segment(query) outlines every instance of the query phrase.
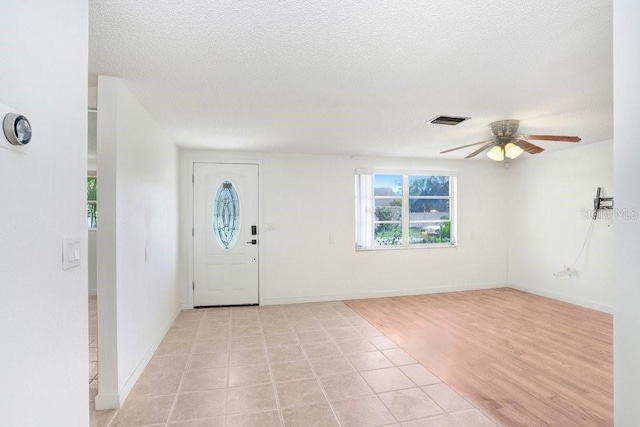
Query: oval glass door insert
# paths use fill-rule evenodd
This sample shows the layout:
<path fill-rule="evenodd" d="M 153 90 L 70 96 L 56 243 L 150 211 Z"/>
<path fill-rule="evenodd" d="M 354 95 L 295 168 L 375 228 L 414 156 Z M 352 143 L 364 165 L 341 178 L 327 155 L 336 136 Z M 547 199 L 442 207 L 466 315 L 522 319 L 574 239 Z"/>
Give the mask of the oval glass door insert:
<path fill-rule="evenodd" d="M 231 182 L 227 181 L 223 181 L 218 188 L 214 199 L 213 214 L 213 231 L 219 245 L 224 249 L 228 250 L 232 248 L 236 242 L 240 226 L 240 206 L 238 194 Z"/>

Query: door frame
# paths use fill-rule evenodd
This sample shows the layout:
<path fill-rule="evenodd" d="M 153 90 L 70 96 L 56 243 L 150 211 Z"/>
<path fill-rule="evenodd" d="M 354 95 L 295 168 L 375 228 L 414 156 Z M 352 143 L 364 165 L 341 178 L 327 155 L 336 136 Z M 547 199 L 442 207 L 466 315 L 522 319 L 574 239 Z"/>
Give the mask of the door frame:
<path fill-rule="evenodd" d="M 262 160 L 247 159 L 227 159 L 221 160 L 209 159 L 208 156 L 191 156 L 187 155 L 187 164 L 186 173 L 183 177 L 188 185 L 183 187 L 188 196 L 184 201 L 187 214 L 182 221 L 182 225 L 181 229 L 188 238 L 183 240 L 189 244 L 185 244 L 187 251 L 187 261 L 188 280 L 186 284 L 188 291 L 188 299 L 187 308 L 193 309 L 194 305 L 194 292 L 193 288 L 194 278 L 194 263 L 195 239 L 192 232 L 194 225 L 194 184 L 193 180 L 194 172 L 194 167 L 195 163 L 229 165 L 256 165 L 258 168 L 258 238 L 260 242 L 258 245 L 258 306 L 262 298 L 262 294 L 261 277 L 263 277 L 263 243 L 264 239 L 263 214 L 263 164 Z M 211 153 L 211 157 L 219 157 L 219 153 Z"/>

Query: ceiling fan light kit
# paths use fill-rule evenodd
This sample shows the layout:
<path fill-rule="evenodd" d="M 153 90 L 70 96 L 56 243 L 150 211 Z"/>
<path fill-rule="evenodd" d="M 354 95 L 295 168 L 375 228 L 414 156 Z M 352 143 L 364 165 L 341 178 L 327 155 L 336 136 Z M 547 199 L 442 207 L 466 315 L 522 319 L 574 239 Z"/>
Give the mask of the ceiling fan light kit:
<path fill-rule="evenodd" d="M 543 148 L 531 143 L 526 139 L 536 140 L 566 142 L 571 142 L 578 143 L 581 139 L 576 136 L 542 135 L 516 135 L 520 121 L 511 119 L 509 120 L 503 120 L 491 123 L 490 126 L 493 139 L 487 140 L 442 151 L 441 154 L 476 145 L 484 144 L 483 146 L 465 157 L 466 158 L 471 158 L 486 150 L 490 150 L 486 153 L 487 157 L 495 161 L 504 161 L 506 156 L 507 159 L 514 159 L 521 155 L 525 151 L 530 154 L 536 154 L 545 150 Z"/>
<path fill-rule="evenodd" d="M 505 154 L 503 148 L 499 145 L 494 145 L 487 153 L 487 157 L 495 161 L 503 161 L 505 156 L 503 155 Z"/>
<path fill-rule="evenodd" d="M 504 146 L 505 156 L 510 159 L 514 159 L 521 155 L 521 154 L 525 151 L 512 142 L 509 142 Z"/>
<path fill-rule="evenodd" d="M 505 144 L 498 144 L 493 146 L 486 154 L 489 159 L 496 161 L 504 161 L 506 156 L 507 159 L 514 159 L 521 155 L 525 151 L 512 142 L 509 142 Z"/>

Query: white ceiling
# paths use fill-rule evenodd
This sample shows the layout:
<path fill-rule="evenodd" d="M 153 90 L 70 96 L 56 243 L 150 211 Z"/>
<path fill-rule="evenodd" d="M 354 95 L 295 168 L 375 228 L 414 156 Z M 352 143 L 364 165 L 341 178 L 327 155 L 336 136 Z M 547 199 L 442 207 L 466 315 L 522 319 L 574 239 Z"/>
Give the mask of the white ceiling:
<path fill-rule="evenodd" d="M 581 145 L 613 138 L 612 0 L 410 0 L 401 2 L 360 0 L 261 1 L 215 0 L 90 0 L 90 85 L 97 85 L 97 75 L 113 75 L 121 78 L 178 145 L 197 148 L 397 156 L 461 158 L 474 148 L 439 156 L 441 150 L 490 138 L 489 122 L 504 119 L 520 119 L 520 133 L 572 135 L 583 137 Z M 440 114 L 468 116 L 473 119 L 453 127 L 425 124 L 426 120 Z M 550 151 L 570 144 L 539 142 Z"/>

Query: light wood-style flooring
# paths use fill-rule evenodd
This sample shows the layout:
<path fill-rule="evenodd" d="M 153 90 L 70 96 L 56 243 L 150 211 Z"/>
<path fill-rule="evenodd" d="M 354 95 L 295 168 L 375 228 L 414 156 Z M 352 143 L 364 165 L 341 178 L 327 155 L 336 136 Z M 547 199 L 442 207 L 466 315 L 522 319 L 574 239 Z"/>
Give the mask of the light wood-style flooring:
<path fill-rule="evenodd" d="M 613 426 L 613 401 L 612 346 L 613 324 L 611 315 L 508 288 L 490 290 L 346 301 L 349 306 L 359 313 L 448 384 L 507 426 Z"/>

